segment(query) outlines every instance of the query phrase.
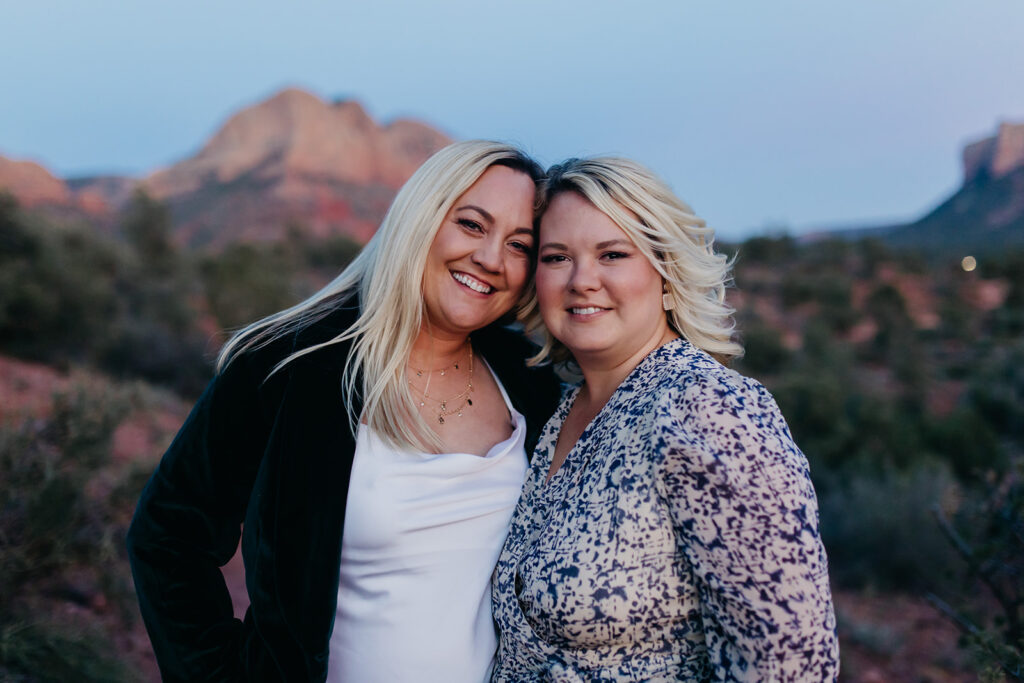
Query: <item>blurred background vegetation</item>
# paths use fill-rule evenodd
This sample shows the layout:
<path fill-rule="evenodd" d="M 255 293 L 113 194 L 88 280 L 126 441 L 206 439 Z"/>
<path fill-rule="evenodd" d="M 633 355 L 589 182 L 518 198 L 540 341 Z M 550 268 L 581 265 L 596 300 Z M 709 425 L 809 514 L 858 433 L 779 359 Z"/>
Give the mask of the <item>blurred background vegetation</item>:
<path fill-rule="evenodd" d="M 1022 665 L 1024 391 L 1024 250 L 988 254 L 969 272 L 955 256 L 893 249 L 873 240 L 800 242 L 782 235 L 724 247 L 736 256 L 734 303 L 747 354 L 735 367 L 763 382 L 774 393 L 812 467 L 835 589 L 858 594 L 928 598 L 936 614 L 957 625 L 974 671 L 993 681 Z M 54 395 L 35 408 L 4 410 L 0 433 L 0 679 L 15 681 L 84 680 L 148 680 L 154 673 L 135 606 L 122 539 L 140 489 L 188 408 L 211 376 L 211 362 L 227 331 L 301 300 L 337 274 L 359 249 L 345 238 L 313 239 L 297 224 L 281 242 L 232 244 L 217 252 L 178 249 L 172 239 L 167 208 L 138 193 L 110 235 L 82 222 L 60 221 L 24 210 L 10 196 L 0 196 L 0 356 L 49 368 Z M 881 655 L 897 647 L 890 632 L 860 628 L 840 609 L 845 645 Z"/>

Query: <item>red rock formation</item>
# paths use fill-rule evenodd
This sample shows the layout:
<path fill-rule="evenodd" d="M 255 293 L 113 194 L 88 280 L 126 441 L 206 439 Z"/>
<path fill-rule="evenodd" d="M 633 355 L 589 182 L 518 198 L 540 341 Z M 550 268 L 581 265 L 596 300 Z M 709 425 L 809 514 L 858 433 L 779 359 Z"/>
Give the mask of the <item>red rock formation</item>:
<path fill-rule="evenodd" d="M 60 179 L 54 176 L 41 165 L 30 161 L 19 161 L 0 157 L 0 189 L 10 192 L 22 204 L 30 207 L 44 205 L 64 205 L 72 203 L 72 195 L 65 183 Z"/>
<path fill-rule="evenodd" d="M 290 226 L 298 226 L 313 237 L 345 235 L 363 243 L 372 236 L 398 188 L 430 155 L 451 141 L 442 132 L 413 120 L 397 120 L 385 126 L 378 125 L 356 101 L 326 102 L 307 92 L 292 87 L 233 115 L 210 139 L 195 156 L 155 172 L 142 181 L 121 177 L 95 177 L 61 181 L 38 164 L 0 159 L 0 188 L 10 191 L 27 207 L 43 206 L 91 216 L 113 216 L 139 186 L 171 207 L 178 242 L 186 245 L 220 247 L 237 240 L 274 240 L 283 238 Z"/>
<path fill-rule="evenodd" d="M 154 196 L 169 203 L 181 228 L 179 239 L 189 244 L 218 246 L 239 239 L 279 239 L 289 223 L 303 224 L 312 235 L 346 234 L 362 242 L 372 235 L 396 189 L 435 151 L 451 141 L 443 134 L 419 122 L 400 120 L 383 127 L 374 122 L 357 101 L 329 103 L 295 88 L 286 90 L 231 117 L 195 156 L 151 174 L 144 185 Z"/>
<path fill-rule="evenodd" d="M 40 164 L 34 162 L 13 160 L 0 156 L 0 191 L 6 191 L 13 195 L 23 207 L 43 209 L 47 214 L 65 217 L 79 217 L 106 219 L 110 218 L 112 206 L 104 194 L 90 189 L 78 189 L 52 174 Z"/>
<path fill-rule="evenodd" d="M 1001 123 L 997 135 L 977 141 L 966 146 L 963 152 L 964 178 L 965 186 L 984 172 L 992 179 L 1000 178 L 1009 174 L 1016 169 L 1024 167 L 1024 124 Z"/>

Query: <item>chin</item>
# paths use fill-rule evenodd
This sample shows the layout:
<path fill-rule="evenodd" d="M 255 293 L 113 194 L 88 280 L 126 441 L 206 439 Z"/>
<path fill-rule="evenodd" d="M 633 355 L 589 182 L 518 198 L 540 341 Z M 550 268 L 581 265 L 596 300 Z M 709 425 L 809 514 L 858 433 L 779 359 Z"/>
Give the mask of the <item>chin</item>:
<path fill-rule="evenodd" d="M 469 315 L 453 315 L 446 318 L 447 325 L 452 328 L 467 332 L 472 332 L 480 329 L 492 323 L 498 318 L 493 316 Z"/>
<path fill-rule="evenodd" d="M 592 355 L 607 351 L 611 348 L 611 345 L 594 340 L 590 340 L 580 343 L 574 343 L 578 340 L 571 340 L 566 341 L 562 341 L 563 345 L 575 356 L 582 355 Z"/>

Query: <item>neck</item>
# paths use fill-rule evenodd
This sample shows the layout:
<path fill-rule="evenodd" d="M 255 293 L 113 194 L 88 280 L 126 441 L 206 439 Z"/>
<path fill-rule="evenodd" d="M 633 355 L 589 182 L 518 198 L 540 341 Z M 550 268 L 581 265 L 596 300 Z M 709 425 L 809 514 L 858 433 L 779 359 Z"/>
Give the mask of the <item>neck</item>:
<path fill-rule="evenodd" d="M 598 409 L 604 405 L 623 381 L 651 352 L 679 336 L 675 331 L 667 327 L 660 329 L 635 350 L 627 355 L 610 353 L 587 355 L 573 355 L 584 377 L 583 395 L 589 405 Z"/>
<path fill-rule="evenodd" d="M 443 365 L 458 359 L 467 352 L 468 335 L 448 334 L 440 334 L 425 324 L 421 327 L 410 353 L 409 362 L 416 366 L 424 368 Z"/>

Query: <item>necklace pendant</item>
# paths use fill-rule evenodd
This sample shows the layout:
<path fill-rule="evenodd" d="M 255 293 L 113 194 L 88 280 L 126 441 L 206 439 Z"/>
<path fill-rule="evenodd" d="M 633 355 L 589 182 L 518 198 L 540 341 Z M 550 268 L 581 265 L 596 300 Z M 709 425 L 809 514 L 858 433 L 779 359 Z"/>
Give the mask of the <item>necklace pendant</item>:
<path fill-rule="evenodd" d="M 418 370 L 416 373 L 417 377 L 422 377 L 422 371 Z"/>
<path fill-rule="evenodd" d="M 440 406 L 440 407 L 443 412 L 446 408 L 446 401 L 441 401 Z"/>
<path fill-rule="evenodd" d="M 441 376 L 445 376 L 446 372 L 446 370 L 442 370 L 440 373 Z"/>
<path fill-rule="evenodd" d="M 422 407 L 425 406 L 425 403 L 421 401 L 419 405 Z"/>
<path fill-rule="evenodd" d="M 473 404 L 472 400 L 467 398 L 467 405 L 472 406 Z"/>
<path fill-rule="evenodd" d="M 462 417 L 463 414 L 461 409 L 457 412 L 458 417 Z"/>
<path fill-rule="evenodd" d="M 443 424 L 445 423 L 444 416 L 439 414 L 438 419 L 439 424 Z"/>

